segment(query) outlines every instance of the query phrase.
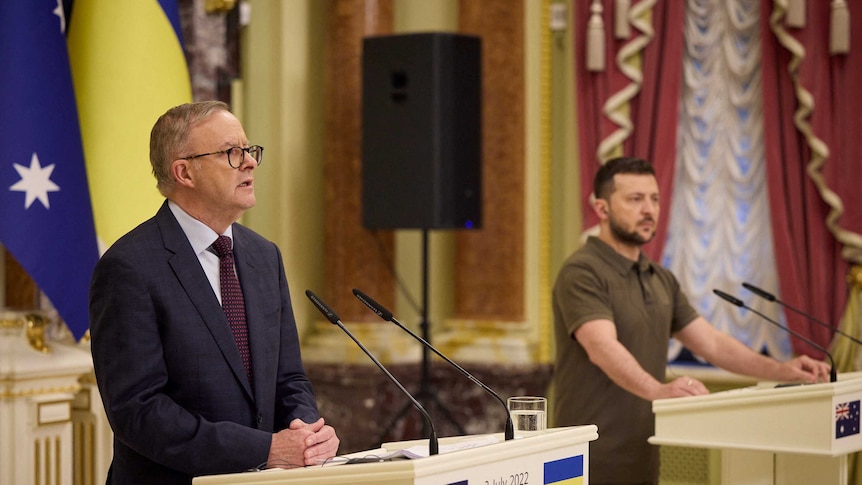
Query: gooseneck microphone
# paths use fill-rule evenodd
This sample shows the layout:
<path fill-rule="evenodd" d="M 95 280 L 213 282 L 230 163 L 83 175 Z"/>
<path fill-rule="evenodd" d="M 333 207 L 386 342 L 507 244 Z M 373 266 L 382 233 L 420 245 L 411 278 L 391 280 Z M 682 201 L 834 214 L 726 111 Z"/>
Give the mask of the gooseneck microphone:
<path fill-rule="evenodd" d="M 358 289 L 353 289 L 353 294 L 365 305 L 384 320 L 392 322 L 420 342 L 427 348 L 432 351 L 459 371 L 466 377 L 496 398 L 505 409 L 507 418 L 505 430 L 505 440 L 510 440 L 514 439 L 514 426 L 507 406 L 504 400 L 493 390 L 456 363 L 440 352 L 426 340 L 413 332 L 396 319 L 391 312 Z"/>
<path fill-rule="evenodd" d="M 430 416 L 424 408 L 404 387 L 354 335 L 345 327 L 336 313 L 326 304 L 310 290 L 306 290 L 306 295 L 315 306 L 332 324 L 336 325 L 344 331 L 359 347 L 380 369 L 409 399 L 424 417 L 430 428 L 429 445 L 429 455 L 437 455 L 439 452 L 438 438 L 432 422 Z"/>
<path fill-rule="evenodd" d="M 862 341 L 837 328 L 835 328 L 828 324 L 801 310 L 794 307 L 780 300 L 772 294 L 747 282 L 743 282 L 742 285 L 746 288 L 760 297 L 772 302 L 774 302 L 796 313 L 805 317 L 810 321 L 829 329 L 834 333 L 838 333 L 851 340 L 857 344 L 862 345 Z"/>
<path fill-rule="evenodd" d="M 834 360 L 831 354 L 823 347 L 804 336 L 768 317 L 762 313 L 744 304 L 743 301 L 729 294 L 717 289 L 713 289 L 714 293 L 723 299 L 735 305 L 746 309 L 758 315 L 767 321 L 802 340 L 811 346 L 822 352 L 829 358 L 831 366 L 830 371 L 830 382 L 836 382 L 837 378 L 837 374 Z"/>

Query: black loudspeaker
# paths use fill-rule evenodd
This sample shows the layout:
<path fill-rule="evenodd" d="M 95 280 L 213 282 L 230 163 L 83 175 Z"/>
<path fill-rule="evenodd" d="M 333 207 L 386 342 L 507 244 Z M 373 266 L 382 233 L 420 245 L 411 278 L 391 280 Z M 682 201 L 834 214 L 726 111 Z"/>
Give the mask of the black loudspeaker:
<path fill-rule="evenodd" d="M 481 45 L 479 37 L 449 33 L 420 33 L 365 38 L 363 42 L 362 85 L 362 202 L 364 227 L 371 229 L 439 229 L 478 228 L 481 224 Z"/>

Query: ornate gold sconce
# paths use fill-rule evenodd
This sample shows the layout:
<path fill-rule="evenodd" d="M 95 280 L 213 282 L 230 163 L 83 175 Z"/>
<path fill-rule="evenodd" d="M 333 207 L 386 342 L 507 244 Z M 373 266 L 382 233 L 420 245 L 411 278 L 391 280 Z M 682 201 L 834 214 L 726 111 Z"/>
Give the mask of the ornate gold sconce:
<path fill-rule="evenodd" d="M 46 353 L 50 352 L 50 349 L 47 344 L 45 336 L 46 328 L 50 322 L 49 319 L 37 314 L 30 313 L 23 316 L 26 324 L 26 333 L 27 339 L 31 347 L 39 352 Z"/>

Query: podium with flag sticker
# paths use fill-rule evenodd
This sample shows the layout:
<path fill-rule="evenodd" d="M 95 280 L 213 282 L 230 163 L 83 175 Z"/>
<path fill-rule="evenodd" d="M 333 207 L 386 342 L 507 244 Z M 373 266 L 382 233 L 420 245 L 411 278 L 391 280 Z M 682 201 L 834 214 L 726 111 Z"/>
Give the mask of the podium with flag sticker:
<path fill-rule="evenodd" d="M 580 485 L 589 483 L 589 442 L 598 438 L 596 425 L 553 428 L 532 436 L 505 441 L 502 434 L 440 438 L 440 454 L 427 456 L 428 440 L 385 443 L 381 448 L 337 457 L 322 466 L 288 469 L 274 469 L 256 472 L 199 477 L 193 480 L 194 485 L 299 483 L 320 485 L 349 483 L 357 485 L 416 485 L 507 484 Z M 426 449 L 426 456 L 418 456 L 410 450 Z"/>
<path fill-rule="evenodd" d="M 837 382 L 787 386 L 766 382 L 754 386 L 701 396 L 656 400 L 653 405 L 656 421 L 656 432 L 649 440 L 653 444 L 722 449 L 722 484 L 783 484 L 787 485 L 825 483 L 842 485 L 848 483 L 847 455 L 862 450 L 862 433 L 860 429 L 860 404 L 862 400 L 862 373 L 840 374 Z"/>

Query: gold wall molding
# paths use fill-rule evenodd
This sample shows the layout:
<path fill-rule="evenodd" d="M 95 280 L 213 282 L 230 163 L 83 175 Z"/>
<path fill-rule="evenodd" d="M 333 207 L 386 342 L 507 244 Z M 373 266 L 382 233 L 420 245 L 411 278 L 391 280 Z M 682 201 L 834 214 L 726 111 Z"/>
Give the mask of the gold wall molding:
<path fill-rule="evenodd" d="M 527 251 L 536 257 L 535 275 L 526 279 L 533 284 L 527 286 L 526 298 L 530 299 L 534 298 L 538 303 L 536 333 L 534 337 L 537 344 L 536 358 L 540 362 L 552 362 L 554 349 L 553 342 L 551 285 L 552 277 L 551 259 L 552 221 L 552 106 L 552 38 L 550 26 L 550 0 L 542 0 L 538 23 L 530 22 L 529 25 L 536 25 L 538 34 L 539 54 L 537 59 L 539 78 L 538 86 L 535 87 L 538 97 L 538 120 L 536 134 L 538 149 L 537 158 L 538 164 L 536 189 L 533 193 L 528 190 L 528 200 L 536 200 L 538 215 L 538 224 L 527 229 L 528 234 L 536 234 L 536 249 L 528 242 Z M 526 44 L 531 46 L 532 33 L 528 31 Z"/>
<path fill-rule="evenodd" d="M 71 402 L 73 398 L 72 394 L 61 398 L 57 398 L 36 403 L 36 422 L 37 426 L 52 425 L 70 422 L 72 418 Z"/>
<path fill-rule="evenodd" d="M 5 381 L 0 381 L 0 386 L 5 388 L 0 393 L 0 399 L 13 399 L 25 397 L 30 397 L 55 394 L 61 393 L 64 394 L 73 394 L 77 392 L 81 389 L 81 385 L 73 385 L 52 387 L 13 389 L 8 389 L 7 386 L 11 386 L 10 381 Z"/>

